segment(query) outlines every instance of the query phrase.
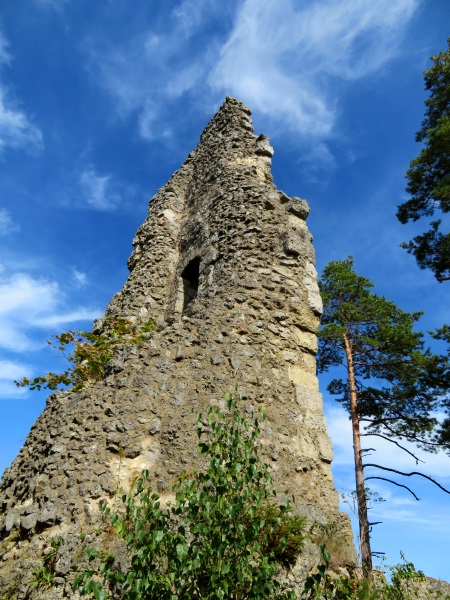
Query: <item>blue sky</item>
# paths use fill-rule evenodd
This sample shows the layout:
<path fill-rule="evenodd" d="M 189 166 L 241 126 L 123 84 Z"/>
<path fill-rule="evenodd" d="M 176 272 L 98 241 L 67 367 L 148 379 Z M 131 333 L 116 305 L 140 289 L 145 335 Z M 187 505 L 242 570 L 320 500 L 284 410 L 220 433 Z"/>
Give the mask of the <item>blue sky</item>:
<path fill-rule="evenodd" d="M 419 149 L 413 138 L 422 121 L 424 108 L 423 70 L 429 66 L 429 56 L 446 47 L 450 21 L 449 0 L 175 0 L 154 1 L 20 0 L 2 3 L 0 14 L 0 331 L 0 473 L 13 460 L 45 402 L 45 395 L 15 389 L 12 379 L 58 369 L 58 360 L 45 343 L 50 333 L 72 328 L 88 328 L 127 278 L 126 262 L 134 233 L 146 216 L 148 199 L 162 186 L 197 144 L 200 133 L 228 93 L 251 107 L 256 132 L 268 134 L 274 147 L 273 172 L 276 185 L 288 194 L 306 198 L 312 207 L 308 224 L 314 236 L 319 273 L 328 261 L 354 255 L 356 270 L 376 283 L 376 290 L 407 310 L 424 310 L 421 329 L 428 330 L 450 321 L 448 300 L 450 283 L 437 284 L 430 273 L 421 271 L 399 244 L 425 228 L 425 223 L 403 226 L 395 219 L 396 205 L 406 199 L 404 173 Z M 372 510 L 374 519 L 384 521 L 374 531 L 373 548 L 387 553 L 388 563 L 398 562 L 400 550 L 428 574 L 450 580 L 448 554 L 450 497 L 417 481 L 419 503 L 395 487 L 373 486 L 387 501 Z M 329 427 L 335 446 L 334 480 L 341 491 L 353 490 L 350 435 L 347 418 L 325 393 Z M 450 458 L 444 455 L 427 455 L 422 470 L 450 486 Z M 414 471 L 414 462 L 380 445 L 376 459 Z"/>

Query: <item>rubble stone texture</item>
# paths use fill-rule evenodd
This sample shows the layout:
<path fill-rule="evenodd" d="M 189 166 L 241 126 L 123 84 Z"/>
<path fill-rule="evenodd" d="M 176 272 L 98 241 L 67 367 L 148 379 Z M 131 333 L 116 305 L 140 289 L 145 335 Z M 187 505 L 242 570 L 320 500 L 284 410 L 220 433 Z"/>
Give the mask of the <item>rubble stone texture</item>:
<path fill-rule="evenodd" d="M 137 328 L 155 316 L 159 327 L 140 345 L 124 345 L 109 364 L 105 380 L 89 384 L 80 392 L 67 391 L 52 394 L 14 463 L 4 474 L 0 490 L 0 598 L 75 598 L 71 591 L 74 566 L 83 564 L 85 549 L 95 540 L 102 522 L 99 506 L 103 500 L 113 503 L 117 492 L 145 468 L 149 470 L 152 486 L 168 498 L 176 473 L 203 466 L 196 450 L 195 415 L 212 404 L 224 406 L 225 394 L 238 386 L 246 412 L 264 405 L 268 416 L 263 425 L 262 449 L 273 470 L 274 484 L 282 493 L 287 487 L 296 500 L 296 509 L 313 521 L 325 523 L 335 557 L 343 563 L 356 559 L 348 517 L 338 512 L 338 495 L 333 485 L 330 464 L 333 457 L 316 376 L 317 331 L 322 307 L 317 283 L 312 238 L 305 223 L 309 210 L 306 200 L 287 196 L 273 185 L 271 173 L 272 148 L 266 136 L 255 137 L 248 107 L 229 97 L 202 133 L 199 145 L 164 187 L 151 199 L 148 217 L 133 239 L 134 250 L 129 260 L 130 275 L 123 289 L 111 301 L 105 314 L 129 319 Z M 49 551 L 50 541 L 60 535 L 63 541 L 56 556 L 54 585 L 48 588 L 29 584 L 33 568 L 42 567 L 42 555 Z M 316 558 L 313 552 L 302 556 L 297 570 L 305 572 Z M 105 322 L 98 320 L 94 326 L 101 330 Z"/>

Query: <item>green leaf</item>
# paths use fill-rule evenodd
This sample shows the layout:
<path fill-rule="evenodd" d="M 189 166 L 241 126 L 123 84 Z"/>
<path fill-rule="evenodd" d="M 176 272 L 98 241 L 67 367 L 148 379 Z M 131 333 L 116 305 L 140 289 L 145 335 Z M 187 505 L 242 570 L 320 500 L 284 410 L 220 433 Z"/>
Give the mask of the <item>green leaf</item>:
<path fill-rule="evenodd" d="M 187 556 L 189 552 L 189 548 L 187 544 L 177 544 L 176 546 L 176 550 L 177 556 L 181 563 L 182 562 L 183 562 Z"/>

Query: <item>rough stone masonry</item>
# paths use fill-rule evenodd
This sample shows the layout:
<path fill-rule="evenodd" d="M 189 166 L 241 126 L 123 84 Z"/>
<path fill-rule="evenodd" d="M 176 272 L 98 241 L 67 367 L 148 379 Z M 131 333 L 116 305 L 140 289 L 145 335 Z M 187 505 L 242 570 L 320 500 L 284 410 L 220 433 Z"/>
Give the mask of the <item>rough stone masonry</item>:
<path fill-rule="evenodd" d="M 317 283 L 312 238 L 305 223 L 309 210 L 306 200 L 287 196 L 273 185 L 271 173 L 272 148 L 267 137 L 254 135 L 249 108 L 229 97 L 202 133 L 199 144 L 165 186 L 151 199 L 148 216 L 133 240 L 134 250 L 129 260 L 130 275 L 123 289 L 111 301 L 105 314 L 129 319 L 137 327 L 155 316 L 159 327 L 140 345 L 124 345 L 109 364 L 106 379 L 87 385 L 81 392 L 67 391 L 52 394 L 12 466 L 5 471 L 0 490 L 0 598 L 72 598 L 73 567 L 82 564 L 85 551 L 101 532 L 101 501 L 110 501 L 144 468 L 149 469 L 152 486 L 166 496 L 177 472 L 202 466 L 196 451 L 195 414 L 211 404 L 222 405 L 226 394 L 238 385 L 245 411 L 263 405 L 267 412 L 262 439 L 264 456 L 272 467 L 275 486 L 282 491 L 288 488 L 296 500 L 296 509 L 313 521 L 326 523 L 338 558 L 343 562 L 356 559 L 348 518 L 340 513 L 330 467 L 333 457 L 316 376 L 317 329 L 322 309 Z M 58 535 L 63 538 L 54 563 L 55 582 L 50 588 L 29 585 L 33 569 L 42 567 L 42 558 Z M 302 558 L 300 568 L 306 570 L 314 558 Z M 106 325 L 100 318 L 94 326 L 99 330 Z"/>

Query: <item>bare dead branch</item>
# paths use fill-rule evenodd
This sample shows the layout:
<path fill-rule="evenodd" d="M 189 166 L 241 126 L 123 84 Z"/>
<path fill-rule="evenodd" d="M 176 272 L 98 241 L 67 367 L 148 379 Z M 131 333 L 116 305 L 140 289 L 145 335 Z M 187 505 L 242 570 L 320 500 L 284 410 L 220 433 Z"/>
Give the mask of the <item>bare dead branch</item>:
<path fill-rule="evenodd" d="M 444 448 L 447 446 L 445 444 L 426 440 L 414 434 L 410 433 L 406 434 L 402 434 L 406 439 L 414 441 L 427 446 L 439 448 Z M 366 422 L 370 423 L 370 426 L 375 427 L 379 425 L 383 425 L 386 429 L 395 435 L 400 435 L 395 430 L 387 425 L 385 421 L 394 421 L 398 419 L 396 417 L 376 420 L 377 419 L 372 420 L 364 417 L 359 420 L 362 422 Z"/>
<path fill-rule="evenodd" d="M 396 441 L 381 434 L 375 433 L 365 433 L 360 435 L 363 436 L 374 436 L 379 437 L 390 442 L 394 444 L 403 450 L 410 455 L 416 460 L 416 465 L 420 462 L 424 463 L 424 461 L 415 456 L 411 451 L 404 447 Z"/>
<path fill-rule="evenodd" d="M 387 478 L 376 476 L 372 476 L 370 477 L 366 477 L 365 480 L 366 481 L 370 479 L 376 479 L 386 481 L 391 483 L 396 486 L 401 487 L 409 491 L 414 497 L 418 502 L 420 499 L 410 488 L 404 485 Z"/>
<path fill-rule="evenodd" d="M 392 472 L 396 473 L 403 476 L 410 477 L 414 475 L 420 476 L 430 481 L 446 493 L 450 495 L 450 491 L 445 488 L 432 478 L 431 477 L 419 472 L 404 473 L 395 469 L 385 467 L 380 465 L 374 464 L 364 464 L 364 468 L 369 467 L 373 467 Z"/>

